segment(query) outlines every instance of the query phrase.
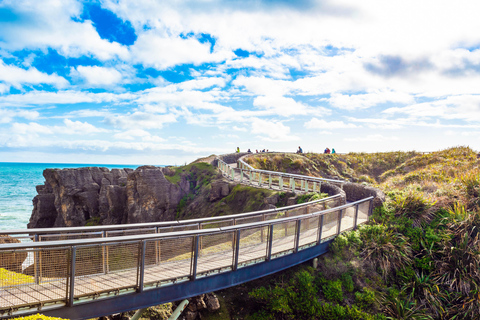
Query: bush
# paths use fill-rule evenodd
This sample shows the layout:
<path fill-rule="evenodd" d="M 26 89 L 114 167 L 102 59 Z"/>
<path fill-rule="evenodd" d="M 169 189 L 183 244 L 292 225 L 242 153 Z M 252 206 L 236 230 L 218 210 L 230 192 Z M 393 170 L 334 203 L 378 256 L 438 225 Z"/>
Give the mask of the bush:
<path fill-rule="evenodd" d="M 357 304 L 358 305 L 363 309 L 367 309 L 371 307 L 375 302 L 375 291 L 367 287 L 365 287 L 362 292 L 355 292 L 355 300 Z"/>
<path fill-rule="evenodd" d="M 353 292 L 354 290 L 354 283 L 352 277 L 349 273 L 344 273 L 343 275 L 342 273 L 341 279 L 343 287 L 348 292 Z"/>
<path fill-rule="evenodd" d="M 327 281 L 323 286 L 322 284 L 323 293 L 325 297 L 328 301 L 337 302 L 343 302 L 343 297 L 342 282 L 340 279 L 333 281 Z"/>

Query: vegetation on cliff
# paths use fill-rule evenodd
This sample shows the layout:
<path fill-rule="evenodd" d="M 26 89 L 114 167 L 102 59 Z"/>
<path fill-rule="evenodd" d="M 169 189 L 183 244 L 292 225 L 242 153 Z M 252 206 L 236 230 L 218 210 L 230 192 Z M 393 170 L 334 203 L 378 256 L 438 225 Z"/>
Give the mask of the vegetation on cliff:
<path fill-rule="evenodd" d="M 318 270 L 304 265 L 274 276 L 247 284 L 237 290 L 245 290 L 249 293 L 245 299 L 231 298 L 237 305 L 249 308 L 238 317 L 249 319 L 480 319 L 480 163 L 474 151 L 467 147 L 458 147 L 427 154 L 395 152 L 390 153 L 333 155 L 287 155 L 271 154 L 249 157 L 249 163 L 259 168 L 315 175 L 326 175 L 368 182 L 382 189 L 388 195 L 385 205 L 376 209 L 370 223 L 336 238 L 329 253 L 321 257 Z M 222 293 L 228 298 L 229 294 L 227 290 Z"/>

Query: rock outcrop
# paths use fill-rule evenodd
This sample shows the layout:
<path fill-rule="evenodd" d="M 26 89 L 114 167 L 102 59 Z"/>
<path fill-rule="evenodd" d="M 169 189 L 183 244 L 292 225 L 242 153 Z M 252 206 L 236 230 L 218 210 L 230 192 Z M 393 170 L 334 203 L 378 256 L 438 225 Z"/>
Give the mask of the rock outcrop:
<path fill-rule="evenodd" d="M 45 178 L 45 184 L 37 187 L 38 194 L 33 201 L 34 207 L 28 228 L 37 228 L 75 226 L 83 226 L 88 223 L 95 224 L 116 224 L 173 220 L 176 207 L 183 196 L 189 192 L 189 183 L 183 176 L 178 183 L 169 183 L 164 173 L 171 169 L 149 166 L 144 166 L 136 169 L 112 169 L 92 167 L 69 169 L 46 169 L 43 174 Z"/>

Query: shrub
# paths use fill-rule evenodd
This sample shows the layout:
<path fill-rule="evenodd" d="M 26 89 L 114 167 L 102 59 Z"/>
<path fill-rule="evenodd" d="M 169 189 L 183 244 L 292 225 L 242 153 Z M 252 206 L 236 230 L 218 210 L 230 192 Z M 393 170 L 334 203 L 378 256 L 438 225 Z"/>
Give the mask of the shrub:
<path fill-rule="evenodd" d="M 333 281 L 328 281 L 323 286 L 322 284 L 323 293 L 325 297 L 328 301 L 337 302 L 342 302 L 343 300 L 342 282 L 340 279 Z"/>
<path fill-rule="evenodd" d="M 353 292 L 354 290 L 354 283 L 352 277 L 349 273 L 344 273 L 343 275 L 342 273 L 341 279 L 343 287 L 348 292 Z"/>
<path fill-rule="evenodd" d="M 363 309 L 366 309 L 372 306 L 375 302 L 375 291 L 367 287 L 365 287 L 364 289 L 363 287 L 363 292 L 355 292 L 355 300 L 358 305 Z"/>
<path fill-rule="evenodd" d="M 402 235 L 398 233 L 394 233 L 393 230 L 389 229 L 384 225 L 363 225 L 359 227 L 360 237 L 363 243 L 362 250 L 363 257 L 377 267 L 385 278 L 391 271 L 395 271 L 401 268 L 403 265 L 411 262 L 411 248 L 406 238 Z"/>

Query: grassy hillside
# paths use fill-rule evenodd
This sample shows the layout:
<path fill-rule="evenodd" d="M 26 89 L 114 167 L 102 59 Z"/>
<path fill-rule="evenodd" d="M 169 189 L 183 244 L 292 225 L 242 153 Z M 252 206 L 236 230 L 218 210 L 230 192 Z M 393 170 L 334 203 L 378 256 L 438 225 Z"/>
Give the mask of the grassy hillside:
<path fill-rule="evenodd" d="M 323 176 L 332 176 L 369 183 L 383 190 L 388 198 L 383 207 L 376 209 L 369 224 L 339 237 L 334 241 L 329 254 L 322 256 L 318 270 L 305 265 L 220 293 L 231 306 L 232 319 L 480 319 L 480 162 L 475 152 L 467 147 L 458 147 L 427 154 L 410 152 L 334 155 L 313 154 L 301 155 L 261 154 L 250 158 L 249 163 L 258 168 Z"/>

